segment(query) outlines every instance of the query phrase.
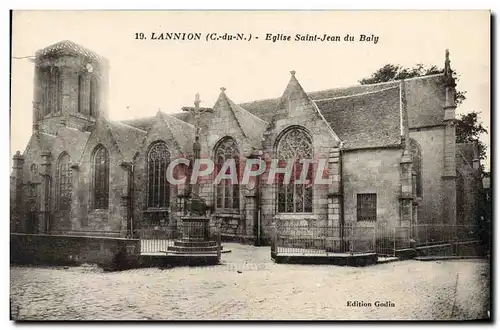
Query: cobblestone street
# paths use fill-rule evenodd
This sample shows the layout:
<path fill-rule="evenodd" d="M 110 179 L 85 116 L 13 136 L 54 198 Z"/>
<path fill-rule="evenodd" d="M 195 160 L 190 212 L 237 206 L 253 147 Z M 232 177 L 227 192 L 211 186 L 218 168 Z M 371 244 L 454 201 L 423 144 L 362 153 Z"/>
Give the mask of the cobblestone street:
<path fill-rule="evenodd" d="M 167 269 L 148 268 L 117 272 L 104 272 L 93 266 L 68 267 L 10 267 L 12 319 L 25 320 L 138 320 L 214 319 L 315 320 L 408 319 L 421 320 L 474 319 L 487 317 L 489 302 L 489 265 L 486 261 L 474 260 L 436 261 L 423 262 L 410 260 L 359 268 L 319 265 L 297 265 L 275 264 L 270 259 L 269 247 L 254 247 L 226 243 L 224 248 L 233 251 L 222 255 L 222 265 L 207 267 L 182 267 Z M 349 301 L 371 303 L 371 307 L 358 307 L 348 306 Z M 375 307 L 375 301 L 385 302 L 390 301 L 395 307 Z"/>

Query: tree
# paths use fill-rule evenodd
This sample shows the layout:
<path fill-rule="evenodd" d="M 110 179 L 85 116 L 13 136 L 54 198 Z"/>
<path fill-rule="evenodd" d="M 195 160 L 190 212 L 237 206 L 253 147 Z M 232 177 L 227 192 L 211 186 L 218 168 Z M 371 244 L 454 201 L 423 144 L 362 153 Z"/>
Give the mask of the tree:
<path fill-rule="evenodd" d="M 411 78 L 436 74 L 443 73 L 445 69 L 440 69 L 436 66 L 426 66 L 422 64 L 418 64 L 412 68 L 406 68 L 399 65 L 387 64 L 381 68 L 374 72 L 370 77 L 359 80 L 359 83 L 363 85 L 368 84 L 374 84 L 378 83 Z M 457 90 L 455 103 L 458 107 L 466 98 L 465 93 Z M 452 74 L 457 83 L 459 79 L 457 72 L 452 69 Z"/>
<path fill-rule="evenodd" d="M 486 158 L 486 146 L 478 139 L 480 135 L 484 133 L 489 133 L 486 129 L 478 119 L 478 112 L 473 111 L 466 114 L 462 114 L 460 118 L 456 120 L 456 143 L 468 143 L 477 142 L 480 159 L 483 160 Z M 481 172 L 484 174 L 483 164 L 481 164 Z"/>
<path fill-rule="evenodd" d="M 422 64 L 418 64 L 412 68 L 406 68 L 399 65 L 387 64 L 382 67 L 373 73 L 370 77 L 359 80 L 360 85 L 371 84 L 398 80 L 443 73 L 445 69 L 440 69 L 436 66 L 426 66 Z M 479 154 L 481 160 L 486 159 L 486 147 L 479 139 L 480 135 L 488 132 L 479 120 L 477 112 L 472 111 L 464 114 L 458 119 L 456 119 L 456 143 L 478 142 Z M 456 90 L 455 106 L 459 106 L 466 98 L 466 92 Z M 452 70 L 452 74 L 456 82 L 459 80 L 456 71 Z M 481 164 L 481 172 L 484 173 L 483 166 Z"/>

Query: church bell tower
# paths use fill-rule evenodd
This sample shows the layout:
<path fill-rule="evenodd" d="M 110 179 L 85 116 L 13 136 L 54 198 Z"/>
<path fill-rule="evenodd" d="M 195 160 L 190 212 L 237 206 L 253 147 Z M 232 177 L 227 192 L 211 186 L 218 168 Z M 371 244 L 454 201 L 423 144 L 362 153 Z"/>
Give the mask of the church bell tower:
<path fill-rule="evenodd" d="M 71 41 L 61 41 L 36 52 L 34 79 L 33 124 L 33 132 L 40 130 L 54 135 L 60 125 L 72 127 L 83 131 L 91 129 L 99 117 L 107 118 L 108 70 L 109 69 L 107 60 L 95 53 Z"/>

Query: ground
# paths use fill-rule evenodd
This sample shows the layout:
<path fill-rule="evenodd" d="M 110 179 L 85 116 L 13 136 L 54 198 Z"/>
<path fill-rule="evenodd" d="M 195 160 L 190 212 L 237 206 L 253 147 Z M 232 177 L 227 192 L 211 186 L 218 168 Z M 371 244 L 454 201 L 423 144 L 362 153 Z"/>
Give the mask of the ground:
<path fill-rule="evenodd" d="M 265 320 L 351 320 L 374 319 L 395 320 L 399 319 L 428 320 L 471 319 L 486 318 L 489 304 L 489 263 L 481 260 L 423 261 L 410 260 L 359 268 L 324 265 L 298 265 L 274 264 L 270 258 L 269 247 L 254 247 L 235 244 L 224 244 L 233 252 L 222 255 L 222 265 L 207 267 L 182 267 L 167 269 L 147 268 L 118 272 L 104 272 L 93 266 L 68 267 L 11 267 L 11 307 L 13 320 L 166 320 L 189 319 L 218 320 L 242 319 Z M 371 303 L 371 307 L 348 307 L 348 301 Z M 392 302 L 395 307 L 374 307 L 375 301 Z"/>

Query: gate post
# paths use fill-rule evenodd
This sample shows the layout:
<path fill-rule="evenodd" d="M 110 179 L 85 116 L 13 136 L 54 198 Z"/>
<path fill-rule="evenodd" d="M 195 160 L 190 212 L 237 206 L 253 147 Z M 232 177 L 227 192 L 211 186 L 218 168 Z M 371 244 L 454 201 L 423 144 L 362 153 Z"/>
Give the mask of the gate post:
<path fill-rule="evenodd" d="M 276 225 L 274 221 L 271 225 L 271 257 L 273 260 L 276 256 L 276 251 L 278 235 Z"/>

